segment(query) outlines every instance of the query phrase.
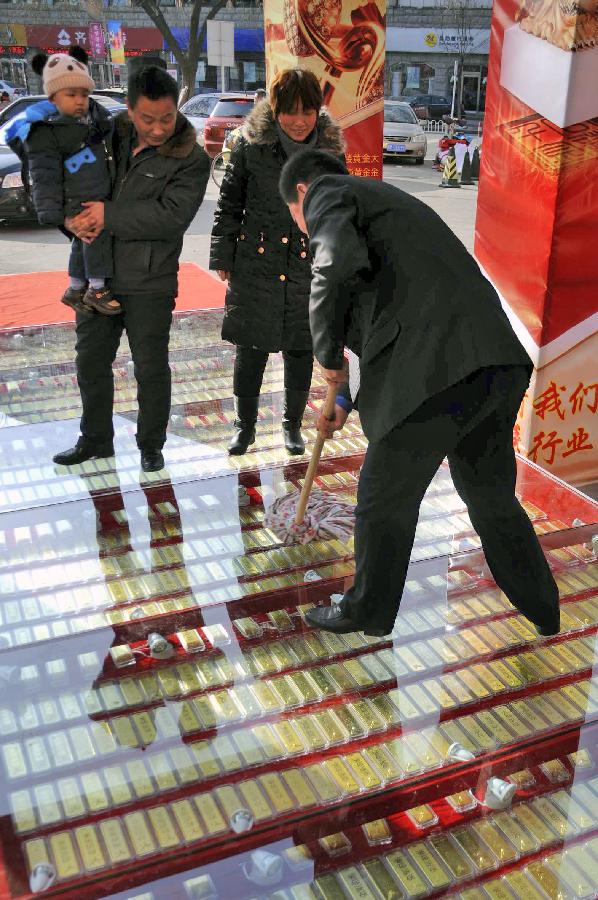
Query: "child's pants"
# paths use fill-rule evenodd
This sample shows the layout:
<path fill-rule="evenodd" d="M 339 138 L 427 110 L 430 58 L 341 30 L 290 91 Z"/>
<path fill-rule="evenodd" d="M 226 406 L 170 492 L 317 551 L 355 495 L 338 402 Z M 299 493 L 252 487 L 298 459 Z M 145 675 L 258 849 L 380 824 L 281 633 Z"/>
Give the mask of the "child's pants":
<path fill-rule="evenodd" d="M 112 236 L 104 230 L 90 245 L 75 237 L 72 241 L 68 270 L 69 276 L 82 280 L 112 278 L 113 271 Z"/>

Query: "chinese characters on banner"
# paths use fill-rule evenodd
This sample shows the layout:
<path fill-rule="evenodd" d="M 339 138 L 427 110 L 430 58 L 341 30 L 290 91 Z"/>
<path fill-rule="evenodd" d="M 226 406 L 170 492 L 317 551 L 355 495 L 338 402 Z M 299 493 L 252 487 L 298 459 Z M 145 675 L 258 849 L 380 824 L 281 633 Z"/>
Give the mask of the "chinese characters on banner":
<path fill-rule="evenodd" d="M 96 22 L 90 24 L 88 29 L 89 45 L 89 50 L 92 56 L 96 58 L 106 58 L 106 49 L 103 29 L 101 23 L 94 23 Z"/>
<path fill-rule="evenodd" d="M 554 0 L 495 0 L 493 17 L 475 248 L 477 258 L 505 301 L 519 336 L 537 365 L 516 433 L 517 448 L 534 461 L 575 484 L 598 479 L 598 253 L 593 250 L 598 229 L 598 90 L 598 10 L 587 6 L 565 15 Z M 548 29 L 542 24 L 550 20 L 555 25 Z M 594 34 L 592 41 L 581 37 Z"/>
<path fill-rule="evenodd" d="M 326 108 L 343 129 L 347 145 L 347 165 L 352 174 L 377 178 L 382 178 L 382 153 L 386 0 L 367 2 L 356 0 L 265 0 L 264 7 L 266 64 L 268 85 L 279 71 L 293 67 L 309 69 L 317 75 L 322 86 Z"/>

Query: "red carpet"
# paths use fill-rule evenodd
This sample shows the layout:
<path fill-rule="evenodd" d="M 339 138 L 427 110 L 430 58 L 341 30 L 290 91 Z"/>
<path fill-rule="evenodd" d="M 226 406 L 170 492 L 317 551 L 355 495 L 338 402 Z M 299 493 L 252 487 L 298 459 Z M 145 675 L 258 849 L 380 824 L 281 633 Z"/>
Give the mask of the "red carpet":
<path fill-rule="evenodd" d="M 67 285 L 67 274 L 61 271 L 43 272 L 0 276 L 0 328 L 6 328 L 66 322 L 74 320 L 74 313 L 60 302 L 60 298 Z M 210 273 L 193 263 L 182 263 L 179 274 L 179 294 L 176 306 L 177 311 L 223 307 L 226 286 Z"/>

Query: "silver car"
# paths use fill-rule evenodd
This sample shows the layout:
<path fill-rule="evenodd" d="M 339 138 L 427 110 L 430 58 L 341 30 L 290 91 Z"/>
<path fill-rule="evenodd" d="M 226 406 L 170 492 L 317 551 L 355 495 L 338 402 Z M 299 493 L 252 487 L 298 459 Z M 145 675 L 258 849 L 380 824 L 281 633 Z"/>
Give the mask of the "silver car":
<path fill-rule="evenodd" d="M 200 94 L 192 97 L 181 106 L 180 110 L 188 119 L 196 130 L 198 143 L 203 144 L 203 134 L 206 123 L 220 97 L 220 93 L 208 93 L 206 94 Z"/>
<path fill-rule="evenodd" d="M 427 141 L 426 136 L 411 106 L 407 102 L 389 100 L 384 102 L 383 156 L 414 159 L 416 164 L 423 164 L 427 149 Z"/>

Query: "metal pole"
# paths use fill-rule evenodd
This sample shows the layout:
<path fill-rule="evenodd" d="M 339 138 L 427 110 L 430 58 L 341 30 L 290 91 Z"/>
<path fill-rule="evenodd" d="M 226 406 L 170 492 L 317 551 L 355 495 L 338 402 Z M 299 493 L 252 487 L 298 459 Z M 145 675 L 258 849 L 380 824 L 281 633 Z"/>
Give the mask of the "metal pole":
<path fill-rule="evenodd" d="M 224 64 L 221 64 L 221 90 L 223 93 L 226 89 L 226 72 L 225 70 L 226 68 Z"/>
<path fill-rule="evenodd" d="M 451 118 L 454 119 L 455 117 L 455 106 L 456 92 L 458 72 L 458 60 L 454 60 L 453 86 L 452 94 L 451 111 Z"/>

